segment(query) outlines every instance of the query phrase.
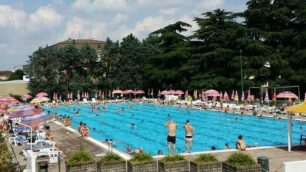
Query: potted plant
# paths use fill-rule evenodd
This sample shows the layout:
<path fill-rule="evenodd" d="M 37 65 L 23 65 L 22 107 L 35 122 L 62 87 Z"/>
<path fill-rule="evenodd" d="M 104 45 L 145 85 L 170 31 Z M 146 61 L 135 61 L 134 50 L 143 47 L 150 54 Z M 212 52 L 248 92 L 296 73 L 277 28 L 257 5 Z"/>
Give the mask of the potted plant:
<path fill-rule="evenodd" d="M 173 171 L 178 172 L 184 172 L 189 171 L 188 167 L 189 163 L 188 162 L 183 156 L 179 155 L 167 155 L 166 157 L 162 158 L 159 162 L 159 172 L 171 172 Z"/>
<path fill-rule="evenodd" d="M 191 161 L 190 164 L 190 171 L 193 172 L 222 172 L 222 163 L 218 161 L 214 155 L 210 154 L 202 154 L 197 158 Z"/>
<path fill-rule="evenodd" d="M 66 161 L 66 171 L 69 172 L 96 172 L 97 170 L 97 166 L 94 159 L 89 152 L 85 151 L 82 146 L 81 149 L 78 151 L 72 154 Z"/>
<path fill-rule="evenodd" d="M 245 153 L 241 152 L 236 152 L 229 156 L 227 160 L 224 162 L 223 163 L 222 167 L 224 172 L 260 172 L 261 170 L 261 166 L 254 161 L 251 156 Z"/>
<path fill-rule="evenodd" d="M 126 161 L 119 156 L 119 155 L 112 153 L 108 153 L 100 159 L 97 164 L 98 172 L 126 172 Z"/>
<path fill-rule="evenodd" d="M 132 159 L 128 161 L 128 172 L 156 172 L 157 170 L 157 161 L 154 160 L 150 154 L 146 153 L 138 153 L 140 154 L 135 154 L 133 158 Z"/>

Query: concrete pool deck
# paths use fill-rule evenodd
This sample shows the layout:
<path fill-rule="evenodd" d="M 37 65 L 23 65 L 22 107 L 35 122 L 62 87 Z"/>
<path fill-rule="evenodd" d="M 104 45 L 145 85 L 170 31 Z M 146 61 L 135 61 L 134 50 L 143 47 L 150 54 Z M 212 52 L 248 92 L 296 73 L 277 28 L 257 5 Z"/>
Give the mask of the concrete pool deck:
<path fill-rule="evenodd" d="M 54 137 L 54 141 L 56 141 L 57 148 L 61 150 L 64 154 L 64 158 L 70 155 L 74 152 L 80 150 L 80 144 L 82 144 L 86 150 L 90 152 L 94 157 L 98 158 L 97 154 L 105 154 L 108 150 L 95 143 L 81 137 L 77 134 L 72 132 L 66 128 L 52 122 L 49 124 L 51 129 L 51 133 Z M 306 146 L 301 147 L 295 146 L 297 147 L 293 147 L 292 152 L 288 152 L 286 147 L 277 147 L 279 148 L 271 147 L 267 147 L 263 148 L 259 147 L 247 150 L 246 152 L 250 154 L 255 160 L 259 157 L 263 156 L 269 158 L 269 166 L 271 172 L 281 172 L 282 168 L 283 162 L 295 161 L 300 160 L 306 160 Z M 219 161 L 224 161 L 231 153 L 237 150 L 230 150 L 228 151 L 220 151 L 208 152 L 214 154 Z M 197 157 L 198 153 L 195 153 L 191 155 L 186 155 L 186 157 L 192 159 Z M 160 156 L 155 159 L 161 158 Z"/>

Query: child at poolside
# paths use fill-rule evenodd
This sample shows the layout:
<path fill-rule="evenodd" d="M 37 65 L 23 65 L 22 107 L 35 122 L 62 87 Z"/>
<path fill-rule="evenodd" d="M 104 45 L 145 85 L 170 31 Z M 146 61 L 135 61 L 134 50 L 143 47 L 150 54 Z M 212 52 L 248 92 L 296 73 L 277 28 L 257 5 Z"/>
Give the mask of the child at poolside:
<path fill-rule="evenodd" d="M 239 134 L 238 139 L 236 143 L 236 148 L 241 151 L 245 151 L 247 147 L 245 141 L 243 139 L 242 135 L 240 135 Z"/>

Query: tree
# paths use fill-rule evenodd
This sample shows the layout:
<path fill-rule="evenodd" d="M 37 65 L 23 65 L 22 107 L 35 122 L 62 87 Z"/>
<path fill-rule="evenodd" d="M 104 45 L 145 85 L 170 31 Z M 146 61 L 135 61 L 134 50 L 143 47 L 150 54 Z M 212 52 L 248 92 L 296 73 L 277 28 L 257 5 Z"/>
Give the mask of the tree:
<path fill-rule="evenodd" d="M 22 80 L 23 78 L 24 73 L 23 70 L 19 69 L 15 71 L 9 76 L 8 80 Z"/>

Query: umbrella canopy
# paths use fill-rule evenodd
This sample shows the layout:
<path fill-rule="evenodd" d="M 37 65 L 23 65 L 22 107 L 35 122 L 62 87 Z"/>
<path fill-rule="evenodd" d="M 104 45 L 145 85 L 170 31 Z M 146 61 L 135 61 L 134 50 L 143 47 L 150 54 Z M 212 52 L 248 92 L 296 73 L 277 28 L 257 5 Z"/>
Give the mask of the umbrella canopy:
<path fill-rule="evenodd" d="M 168 93 L 169 92 L 165 90 L 160 93 L 162 95 L 167 95 Z"/>
<path fill-rule="evenodd" d="M 244 91 L 242 91 L 241 101 L 244 101 L 245 98 Z"/>
<path fill-rule="evenodd" d="M 48 95 L 48 94 L 44 92 L 41 92 L 37 94 L 36 97 L 47 97 Z"/>
<path fill-rule="evenodd" d="M 197 99 L 198 97 L 197 90 L 194 90 L 194 98 Z"/>
<path fill-rule="evenodd" d="M 234 96 L 234 100 L 236 101 L 239 101 L 238 92 L 236 89 Z"/>
<path fill-rule="evenodd" d="M 135 91 L 131 90 L 125 90 L 121 93 L 124 94 L 131 94 Z"/>
<path fill-rule="evenodd" d="M 168 90 L 167 93 L 169 95 L 173 95 L 177 92 L 174 90 Z"/>
<path fill-rule="evenodd" d="M 304 101 L 303 103 L 290 107 L 287 109 L 286 110 L 287 112 L 298 113 L 305 113 L 306 115 L 306 102 Z"/>
<path fill-rule="evenodd" d="M 161 95 L 160 89 L 158 92 L 158 95 L 156 96 L 160 97 Z"/>
<path fill-rule="evenodd" d="M 264 101 L 267 102 L 269 102 L 269 99 L 268 90 L 266 90 Z"/>
<path fill-rule="evenodd" d="M 305 91 L 304 100 L 305 102 L 306 100 L 306 93 Z"/>
<path fill-rule="evenodd" d="M 135 94 L 144 94 L 146 93 L 142 90 L 138 90 L 133 93 Z"/>
<path fill-rule="evenodd" d="M 8 111 L 9 118 L 13 120 L 13 121 L 17 121 L 28 125 L 32 127 L 34 129 L 38 128 L 39 124 L 46 121 L 51 119 L 52 117 L 49 115 L 43 112 L 42 110 L 31 107 L 25 104 L 18 104 L 14 105 L 10 105 Z"/>
<path fill-rule="evenodd" d="M 233 90 L 231 95 L 231 99 L 234 100 L 235 96 L 235 91 Z"/>
<path fill-rule="evenodd" d="M 112 94 L 122 94 L 122 90 L 114 90 L 113 89 Z"/>
<path fill-rule="evenodd" d="M 49 98 L 45 97 L 37 97 L 35 98 L 30 102 L 31 104 L 38 103 L 46 102 L 50 100 Z"/>
<path fill-rule="evenodd" d="M 185 98 L 188 97 L 188 90 L 186 90 L 185 93 Z"/>
<path fill-rule="evenodd" d="M 23 95 L 19 98 L 23 99 L 27 99 L 32 98 L 32 96 L 27 94 Z"/>
<path fill-rule="evenodd" d="M 248 90 L 247 97 L 247 101 L 251 101 L 252 97 L 250 91 L 251 90 Z"/>
<path fill-rule="evenodd" d="M 225 101 L 229 101 L 229 96 L 226 90 L 223 97 L 224 102 Z"/>
<path fill-rule="evenodd" d="M 184 93 L 184 92 L 180 90 L 176 90 L 174 93 L 174 94 L 179 95 L 183 95 Z"/>
<path fill-rule="evenodd" d="M 219 92 L 215 90 L 211 89 L 206 91 L 205 92 L 206 96 L 209 97 L 217 97 L 221 96 Z"/>
<path fill-rule="evenodd" d="M 298 96 L 293 93 L 289 91 L 285 91 L 285 92 L 280 93 L 275 97 L 280 98 L 287 98 L 290 99 L 288 98 L 294 99 L 298 99 Z"/>

